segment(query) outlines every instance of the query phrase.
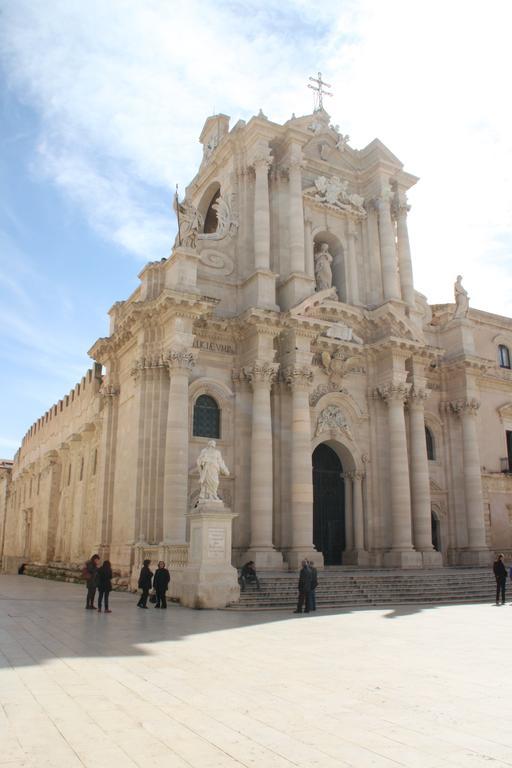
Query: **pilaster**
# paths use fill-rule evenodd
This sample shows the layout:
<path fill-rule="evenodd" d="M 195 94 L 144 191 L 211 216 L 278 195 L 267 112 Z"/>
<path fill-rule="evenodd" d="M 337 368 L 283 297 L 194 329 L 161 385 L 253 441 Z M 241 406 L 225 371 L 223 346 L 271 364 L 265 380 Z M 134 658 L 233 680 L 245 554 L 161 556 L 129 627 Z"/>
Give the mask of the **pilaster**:
<path fill-rule="evenodd" d="M 247 559 L 253 559 L 258 569 L 282 568 L 282 555 L 275 550 L 273 542 L 273 476 L 272 453 L 272 432 L 270 391 L 280 365 L 268 361 L 256 360 L 252 366 L 247 366 L 243 370 L 251 385 L 253 394 L 251 440 L 250 448 L 251 454 L 250 505 L 250 545 L 246 555 Z"/>
<path fill-rule="evenodd" d="M 382 269 L 382 276 L 384 296 L 384 300 L 401 299 L 394 226 L 392 220 L 391 215 L 390 198 L 391 192 L 389 189 L 383 191 L 377 202 L 380 245 L 380 250 Z"/>

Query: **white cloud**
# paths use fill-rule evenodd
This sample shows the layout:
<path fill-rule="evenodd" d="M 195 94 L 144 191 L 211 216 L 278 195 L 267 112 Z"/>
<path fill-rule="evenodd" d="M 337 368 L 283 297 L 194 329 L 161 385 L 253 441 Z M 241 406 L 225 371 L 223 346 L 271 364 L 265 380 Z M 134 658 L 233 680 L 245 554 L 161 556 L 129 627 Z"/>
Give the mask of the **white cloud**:
<path fill-rule="evenodd" d="M 311 108 L 306 78 L 320 68 L 336 93 L 327 105 L 335 122 L 352 135 L 352 146 L 361 147 L 377 134 L 421 181 L 411 193 L 410 227 L 417 288 L 434 301 L 451 300 L 454 276 L 461 271 L 474 306 L 512 314 L 512 222 L 510 198 L 512 155 L 512 120 L 508 97 L 510 4 L 499 0 L 483 6 L 474 2 L 416 2 L 403 0 L 311 3 L 306 0 L 291 2 L 169 2 L 165 0 L 53 1 L 15 0 L 4 11 L 2 49 L 12 84 L 43 115 L 39 167 L 68 195 L 103 236 L 145 260 L 167 255 L 175 232 L 169 201 L 176 181 L 182 189 L 196 172 L 199 156 L 197 140 L 204 118 L 214 110 L 246 118 L 262 107 L 271 119 L 282 120 Z"/>

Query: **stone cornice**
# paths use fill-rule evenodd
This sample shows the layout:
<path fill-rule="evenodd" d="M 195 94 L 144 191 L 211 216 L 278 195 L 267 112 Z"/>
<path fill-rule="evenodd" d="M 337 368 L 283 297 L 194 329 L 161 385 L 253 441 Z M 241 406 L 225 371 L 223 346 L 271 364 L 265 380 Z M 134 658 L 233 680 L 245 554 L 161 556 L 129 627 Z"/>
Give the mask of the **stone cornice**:
<path fill-rule="evenodd" d="M 477 374 L 484 374 L 491 368 L 495 367 L 495 362 L 488 359 L 475 356 L 465 355 L 461 355 L 448 359 L 441 359 L 439 362 L 439 368 L 442 373 L 451 373 L 454 371 L 468 371 Z"/>
<path fill-rule="evenodd" d="M 156 298 L 143 301 L 129 303 L 120 315 L 116 329 L 111 336 L 98 339 L 88 352 L 90 357 L 101 362 L 107 361 L 109 356 L 113 355 L 131 339 L 138 322 L 145 321 L 162 321 L 165 315 L 185 317 L 196 319 L 209 314 L 220 300 L 196 294 L 164 289 Z"/>

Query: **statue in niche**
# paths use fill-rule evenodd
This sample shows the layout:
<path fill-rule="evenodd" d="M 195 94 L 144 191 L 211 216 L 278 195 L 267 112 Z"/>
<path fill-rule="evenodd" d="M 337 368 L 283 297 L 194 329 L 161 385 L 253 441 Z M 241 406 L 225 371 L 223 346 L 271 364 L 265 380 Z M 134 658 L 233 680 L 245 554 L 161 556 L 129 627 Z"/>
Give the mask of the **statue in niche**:
<path fill-rule="evenodd" d="M 332 287 L 332 270 L 331 265 L 333 261 L 333 258 L 329 251 L 329 247 L 327 243 L 321 243 L 320 248 L 315 255 L 314 260 L 314 267 L 316 283 L 316 290 L 321 291 Z"/>
<path fill-rule="evenodd" d="M 206 448 L 202 449 L 197 460 L 197 466 L 199 470 L 199 484 L 200 488 L 199 501 L 221 501 L 218 495 L 219 478 L 220 474 L 229 476 L 229 471 L 222 457 L 220 450 L 216 449 L 216 440 L 210 440 Z"/>
<path fill-rule="evenodd" d="M 201 213 L 191 204 L 185 200 L 181 204 L 175 197 L 174 202 L 174 209 L 177 215 L 179 228 L 175 244 L 194 249 L 196 248 L 198 235 L 203 229 L 204 222 Z"/>
<path fill-rule="evenodd" d="M 468 316 L 469 308 L 469 297 L 467 292 L 462 285 L 462 276 L 458 275 L 454 285 L 455 309 L 453 316 L 454 319 L 465 318 Z"/>

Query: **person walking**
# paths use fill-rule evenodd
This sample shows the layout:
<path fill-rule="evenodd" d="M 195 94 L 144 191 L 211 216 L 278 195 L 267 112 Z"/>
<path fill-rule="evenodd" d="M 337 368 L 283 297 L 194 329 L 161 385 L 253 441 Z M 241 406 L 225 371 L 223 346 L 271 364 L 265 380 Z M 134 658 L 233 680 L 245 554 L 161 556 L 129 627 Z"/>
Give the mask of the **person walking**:
<path fill-rule="evenodd" d="M 138 587 L 143 591 L 137 605 L 138 607 L 147 609 L 147 602 L 152 583 L 153 574 L 149 567 L 151 560 L 147 559 L 143 561 L 143 566 L 141 569 L 138 582 Z"/>
<path fill-rule="evenodd" d="M 501 592 L 501 603 L 505 605 L 505 589 L 507 574 L 506 568 L 503 561 L 504 557 L 504 554 L 499 554 L 493 564 L 493 570 L 496 581 L 496 605 L 499 605 L 499 598 Z"/>
<path fill-rule="evenodd" d="M 153 586 L 156 596 L 156 601 L 155 608 L 167 609 L 166 594 L 170 580 L 170 575 L 169 571 L 165 566 L 165 561 L 159 561 L 157 570 L 155 572 L 153 580 Z"/>
<path fill-rule="evenodd" d="M 304 605 L 304 612 L 309 614 L 310 610 L 311 589 L 312 579 L 312 574 L 307 561 L 303 560 L 301 564 L 302 566 L 299 575 L 298 589 L 299 593 L 297 607 L 294 613 L 302 613 L 302 609 Z"/>
<path fill-rule="evenodd" d="M 82 570 L 82 574 L 86 581 L 87 592 L 86 603 L 86 609 L 95 610 L 94 599 L 96 591 L 96 577 L 98 569 L 98 565 L 100 558 L 98 554 L 94 554 L 85 564 Z"/>
<path fill-rule="evenodd" d="M 98 612 L 102 612 L 102 604 L 104 599 L 104 605 L 105 613 L 111 613 L 109 606 L 109 594 L 112 589 L 112 570 L 110 561 L 105 560 L 98 570 L 96 576 L 96 582 L 98 590 Z"/>
<path fill-rule="evenodd" d="M 310 607 L 312 611 L 316 611 L 316 589 L 318 585 L 318 574 L 317 570 L 314 566 L 314 561 L 309 560 L 309 567 L 311 571 L 312 583 L 311 581 L 310 602 Z"/>

